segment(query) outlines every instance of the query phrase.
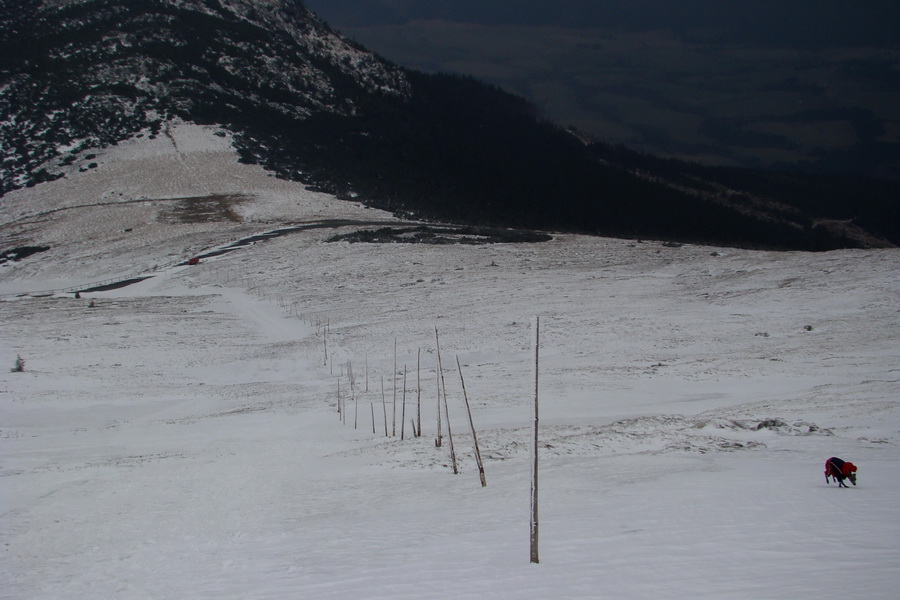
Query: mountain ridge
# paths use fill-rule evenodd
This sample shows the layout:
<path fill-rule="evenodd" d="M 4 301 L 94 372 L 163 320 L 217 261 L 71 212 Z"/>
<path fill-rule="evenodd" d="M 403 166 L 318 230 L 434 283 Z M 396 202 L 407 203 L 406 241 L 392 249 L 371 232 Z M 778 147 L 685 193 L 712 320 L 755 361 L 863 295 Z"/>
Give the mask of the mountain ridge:
<path fill-rule="evenodd" d="M 0 156 L 2 166 L 0 194 L 60 177 L 74 169 L 91 169 L 93 150 L 115 144 L 145 131 L 157 136 L 170 119 L 221 125 L 230 131 L 243 161 L 261 164 L 282 178 L 301 181 L 316 189 L 416 218 L 629 237 L 645 237 L 738 246 L 816 250 L 897 245 L 900 228 L 892 203 L 898 186 L 887 183 L 824 184 L 808 177 L 783 175 L 779 188 L 769 174 L 709 169 L 650 157 L 583 138 L 543 119 L 525 100 L 469 78 L 418 73 L 391 64 L 332 30 L 300 2 L 227 0 L 54 0 L 29 3 L 34 13 L 4 11 L 0 58 Z M 851 220 L 856 227 L 834 226 Z"/>
<path fill-rule="evenodd" d="M 0 101 L 0 134 L 4 147 L 3 164 L 13 166 L 13 173 L 4 172 L 2 192 L 30 183 L 26 174 L 37 170 L 37 183 L 51 176 L 36 169 L 39 165 L 58 166 L 50 162 L 65 151 L 91 149 L 126 139 L 146 127 L 159 131 L 159 123 L 175 114 L 213 121 L 216 117 L 233 118 L 235 112 L 263 108 L 300 119 L 316 111 L 353 112 L 355 99 L 362 93 L 407 93 L 400 70 L 379 60 L 326 27 L 300 4 L 293 6 L 276 0 L 263 3 L 168 0 L 136 0 L 126 3 L 108 0 L 54 0 L 37 4 L 35 14 L 21 14 L 6 39 L 3 65 L 5 83 Z"/>

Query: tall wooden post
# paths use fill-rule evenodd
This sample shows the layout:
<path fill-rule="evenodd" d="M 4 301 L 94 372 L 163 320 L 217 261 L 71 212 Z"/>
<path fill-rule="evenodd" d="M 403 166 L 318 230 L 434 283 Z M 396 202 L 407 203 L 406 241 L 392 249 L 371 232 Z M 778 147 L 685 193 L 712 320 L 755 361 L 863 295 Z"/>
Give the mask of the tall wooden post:
<path fill-rule="evenodd" d="M 436 443 L 437 448 L 441 446 L 441 426 L 440 417 L 441 389 L 443 393 L 444 414 L 446 422 L 447 433 L 450 449 L 451 461 L 454 474 L 458 474 L 458 468 L 452 436 L 446 392 L 446 387 L 443 374 L 439 341 L 437 328 L 435 326 L 436 345 L 438 365 L 438 369 L 440 377 L 439 381 L 438 408 L 438 437 Z"/>
<path fill-rule="evenodd" d="M 538 542 L 538 466 L 538 436 L 539 414 L 538 406 L 539 358 L 539 317 L 535 316 L 532 324 L 533 334 L 532 342 L 534 354 L 534 365 L 533 369 L 534 379 L 534 419 L 533 462 L 531 494 L 530 554 L 530 563 L 539 563 Z"/>
<path fill-rule="evenodd" d="M 441 385 L 443 376 L 442 371 L 438 330 L 435 326 L 435 334 L 437 358 L 436 380 L 437 394 L 437 432 L 435 442 L 436 447 L 442 447 L 442 434 L 441 411 Z"/>
<path fill-rule="evenodd" d="M 393 397 L 393 406 L 392 429 L 392 436 L 396 437 L 396 427 L 397 411 L 396 409 L 397 399 L 397 341 L 395 337 L 394 344 L 394 364 L 392 377 Z"/>
<path fill-rule="evenodd" d="M 419 348 L 417 354 L 417 422 L 416 437 L 421 437 L 422 433 L 421 414 L 421 387 L 420 370 L 421 348 Z"/>
<path fill-rule="evenodd" d="M 402 401 L 401 418 L 401 440 L 405 440 L 405 421 L 406 399 L 407 375 L 407 368 L 404 364 L 403 381 Z"/>
<path fill-rule="evenodd" d="M 384 422 L 384 426 L 385 436 L 388 437 L 388 426 L 386 406 L 385 400 L 384 383 L 384 378 L 382 375 L 381 380 L 381 391 L 383 408 Z"/>

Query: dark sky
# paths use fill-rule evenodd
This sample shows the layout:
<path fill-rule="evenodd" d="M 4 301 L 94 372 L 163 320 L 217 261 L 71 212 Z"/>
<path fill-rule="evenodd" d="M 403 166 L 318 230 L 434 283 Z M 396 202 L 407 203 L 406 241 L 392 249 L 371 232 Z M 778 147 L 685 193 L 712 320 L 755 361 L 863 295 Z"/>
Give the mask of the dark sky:
<path fill-rule="evenodd" d="M 434 19 L 488 25 L 555 25 L 580 28 L 591 27 L 635 31 L 664 29 L 689 34 L 708 35 L 724 40 L 793 45 L 816 45 L 896 43 L 900 26 L 900 3 L 893 0 L 557 0 L 550 2 L 543 0 L 306 0 L 307 6 L 338 28 L 404 24 L 417 19 Z"/>
<path fill-rule="evenodd" d="M 339 30 L 392 61 L 415 69 L 468 74 L 527 98 L 543 110 L 547 118 L 603 139 L 649 152 L 715 164 L 794 168 L 900 178 L 900 0 L 553 0 L 306 0 L 306 5 Z"/>

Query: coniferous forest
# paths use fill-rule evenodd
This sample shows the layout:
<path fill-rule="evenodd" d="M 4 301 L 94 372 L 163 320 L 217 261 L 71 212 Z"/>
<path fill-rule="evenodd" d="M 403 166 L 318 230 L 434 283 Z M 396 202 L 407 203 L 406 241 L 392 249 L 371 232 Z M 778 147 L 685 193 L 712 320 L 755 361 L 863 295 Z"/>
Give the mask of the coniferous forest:
<path fill-rule="evenodd" d="M 465 223 L 573 231 L 606 235 L 655 238 L 741 246 L 817 250 L 860 245 L 821 221 L 853 221 L 895 243 L 900 243 L 900 186 L 897 182 L 830 178 L 808 175 L 709 167 L 654 157 L 597 142 L 586 143 L 573 133 L 546 121 L 524 100 L 467 77 L 409 72 L 413 93 L 409 99 L 381 98 L 381 106 L 357 117 L 318 114 L 285 131 L 273 120 L 271 134 L 260 139 L 278 139 L 278 144 L 263 146 L 251 136 L 241 138 L 245 160 L 259 161 L 286 177 L 302 180 L 319 189 L 409 215 Z M 264 122 L 253 125 L 252 130 L 264 131 Z"/>

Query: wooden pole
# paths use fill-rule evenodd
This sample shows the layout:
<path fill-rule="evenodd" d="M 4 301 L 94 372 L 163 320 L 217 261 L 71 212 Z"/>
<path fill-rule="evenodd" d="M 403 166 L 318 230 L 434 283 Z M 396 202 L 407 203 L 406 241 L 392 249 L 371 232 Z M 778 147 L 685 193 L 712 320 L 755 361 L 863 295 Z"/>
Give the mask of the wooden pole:
<path fill-rule="evenodd" d="M 416 437 L 421 437 L 422 433 L 421 416 L 421 391 L 420 368 L 421 348 L 418 348 L 417 357 L 417 420 Z"/>
<path fill-rule="evenodd" d="M 482 487 L 486 487 L 486 479 L 483 464 L 481 457 L 469 401 L 468 400 L 463 376 L 458 356 L 457 354 L 456 360 L 461 381 L 462 389 L 468 415 L 468 418 L 473 439 L 475 456 L 480 475 L 480 479 Z"/>
<path fill-rule="evenodd" d="M 384 420 L 384 426 L 385 436 L 388 437 L 388 426 L 386 409 L 386 405 L 384 389 L 384 379 L 382 375 L 381 380 L 381 391 L 383 408 Z"/>
<path fill-rule="evenodd" d="M 449 410 L 447 401 L 446 386 L 443 374 L 439 342 L 437 344 L 437 350 L 440 379 L 440 387 L 443 392 L 444 415 L 446 423 L 448 441 L 450 448 L 451 461 L 454 474 L 459 474 L 458 467 L 455 453 L 449 416 Z M 436 338 L 436 343 L 438 339 L 437 332 L 437 328 L 435 328 Z M 439 405 L 440 403 L 440 392 L 439 394 Z M 440 405 L 439 412 L 440 414 Z"/>
<path fill-rule="evenodd" d="M 347 360 L 347 372 L 351 389 L 351 392 L 355 391 L 355 378 L 353 373 L 352 362 L 351 360 Z"/>
<path fill-rule="evenodd" d="M 375 418 L 374 409 L 374 402 L 370 401 L 372 424 L 373 434 L 376 434 Z"/>
<path fill-rule="evenodd" d="M 539 414 L 538 408 L 539 374 L 539 317 L 535 316 L 532 325 L 533 333 L 532 342 L 534 357 L 533 373 L 534 385 L 534 418 L 533 462 L 531 492 L 530 554 L 530 562 L 535 564 L 539 563 L 538 541 L 539 537 L 538 504 L 538 436 Z"/>
<path fill-rule="evenodd" d="M 437 327 L 435 327 L 435 332 L 437 359 L 437 369 L 436 373 L 437 387 L 437 434 L 435 442 L 436 447 L 442 447 L 442 434 L 441 411 L 441 384 L 443 379 L 440 352 L 439 337 Z"/>
<path fill-rule="evenodd" d="M 407 367 L 404 364 L 403 384 L 402 399 L 401 422 L 401 440 L 405 440 L 405 420 L 406 398 Z"/>
<path fill-rule="evenodd" d="M 396 437 L 396 428 L 397 412 L 396 408 L 397 402 L 397 385 L 396 387 L 397 379 L 397 342 L 395 337 L 394 344 L 394 366 L 392 376 L 393 398 L 393 407 L 392 430 L 392 436 Z"/>
<path fill-rule="evenodd" d="M 454 475 L 459 473 L 454 444 L 452 438 L 452 434 L 449 416 L 449 412 L 446 393 L 445 387 L 443 396 L 445 415 L 447 434 L 450 449 L 451 461 Z"/>
<path fill-rule="evenodd" d="M 347 375 L 348 375 L 351 393 L 351 397 L 354 402 L 354 429 L 358 429 L 358 397 L 355 388 L 355 381 L 352 368 L 352 361 L 348 360 L 347 365 Z"/>

